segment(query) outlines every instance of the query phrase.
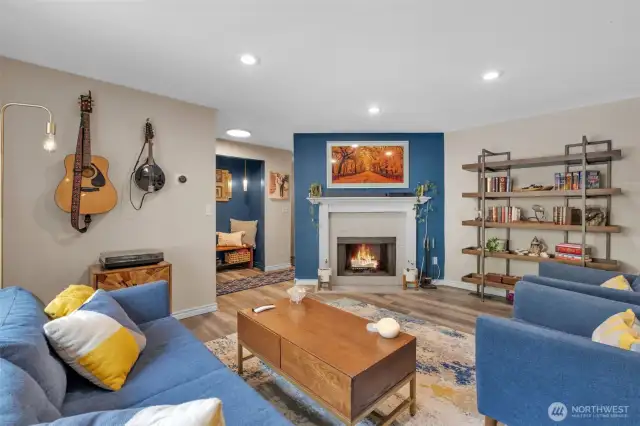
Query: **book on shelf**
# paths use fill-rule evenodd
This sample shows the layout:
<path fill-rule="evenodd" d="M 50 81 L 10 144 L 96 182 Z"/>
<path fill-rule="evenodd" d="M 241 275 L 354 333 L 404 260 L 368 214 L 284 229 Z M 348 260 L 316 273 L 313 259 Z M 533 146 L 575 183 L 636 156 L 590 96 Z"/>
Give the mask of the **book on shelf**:
<path fill-rule="evenodd" d="M 584 247 L 580 244 L 566 243 L 562 243 L 555 246 L 555 250 L 556 254 L 576 255 L 580 257 L 584 251 L 585 255 L 590 256 L 591 248 L 587 246 Z"/>
<path fill-rule="evenodd" d="M 581 210 L 577 208 L 572 207 L 560 206 L 554 206 L 552 211 L 553 219 L 554 224 L 563 225 L 577 225 L 581 224 Z"/>
<path fill-rule="evenodd" d="M 511 192 L 511 177 L 499 176 L 501 177 L 487 177 L 485 184 L 485 192 Z"/>
<path fill-rule="evenodd" d="M 487 212 L 485 216 L 489 222 L 503 223 L 507 223 L 516 222 L 520 220 L 521 214 L 521 209 L 517 207 L 497 206 L 487 207 Z"/>
<path fill-rule="evenodd" d="M 557 259 L 572 261 L 581 261 L 583 256 L 579 255 L 570 254 L 562 253 L 556 253 L 554 257 Z M 589 256 L 585 255 L 585 261 L 590 263 L 593 259 Z"/>
<path fill-rule="evenodd" d="M 579 190 L 583 187 L 585 179 L 583 179 L 583 171 L 575 171 L 577 172 L 557 173 L 554 174 L 554 190 Z M 586 170 L 586 189 L 595 189 L 600 188 L 600 171 L 594 170 Z"/>

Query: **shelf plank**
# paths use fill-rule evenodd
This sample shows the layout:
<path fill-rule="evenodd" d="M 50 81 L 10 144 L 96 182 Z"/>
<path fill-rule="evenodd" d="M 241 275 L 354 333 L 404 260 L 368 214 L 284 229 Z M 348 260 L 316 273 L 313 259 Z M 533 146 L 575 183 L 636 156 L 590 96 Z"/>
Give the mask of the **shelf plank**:
<path fill-rule="evenodd" d="M 485 192 L 485 198 L 496 199 L 519 198 L 532 198 L 555 197 L 582 197 L 582 190 L 553 190 L 551 191 L 524 191 L 502 192 Z M 621 188 L 599 188 L 597 189 L 587 189 L 586 193 L 587 197 L 598 197 L 623 194 Z M 482 197 L 481 193 L 475 192 L 467 192 L 462 194 L 462 198 L 480 198 Z"/>
<path fill-rule="evenodd" d="M 560 165 L 574 165 L 582 163 L 582 154 L 571 154 L 567 155 L 562 155 L 520 159 L 513 160 L 485 162 L 485 169 L 490 169 L 490 171 L 499 171 L 511 169 L 541 167 Z M 587 152 L 587 162 L 590 164 L 602 163 L 611 160 L 619 160 L 623 157 L 621 150 L 611 150 L 613 151 Z M 481 163 L 462 164 L 462 170 L 474 172 L 481 170 Z"/>
<path fill-rule="evenodd" d="M 536 256 L 518 255 L 513 253 L 501 252 L 489 252 L 485 250 L 485 257 L 499 258 L 537 263 L 548 262 L 562 263 L 567 264 L 581 266 L 581 262 L 555 258 L 545 258 Z M 613 271 L 617 271 L 619 268 L 619 263 L 614 260 L 597 259 L 595 258 L 590 262 L 586 262 L 586 267 L 594 269 Z M 473 248 L 466 248 L 461 250 L 463 254 L 479 256 L 481 253 L 479 249 Z"/>
<path fill-rule="evenodd" d="M 521 221 L 517 222 L 504 223 L 492 222 L 485 222 L 485 228 L 503 228 L 522 229 L 547 230 L 581 232 L 582 229 L 581 225 L 560 225 L 549 222 L 538 222 Z M 621 226 L 608 225 L 610 226 L 587 226 L 587 232 L 594 233 L 621 233 Z M 482 225 L 481 221 L 471 220 L 466 220 L 461 222 L 463 226 L 468 226 L 481 227 Z"/>
<path fill-rule="evenodd" d="M 515 285 L 508 284 L 486 280 L 485 281 L 485 286 L 503 289 L 511 291 L 515 291 Z M 481 285 L 481 279 L 477 277 L 473 276 L 475 274 L 469 274 L 462 277 L 463 282 L 477 285 Z"/>

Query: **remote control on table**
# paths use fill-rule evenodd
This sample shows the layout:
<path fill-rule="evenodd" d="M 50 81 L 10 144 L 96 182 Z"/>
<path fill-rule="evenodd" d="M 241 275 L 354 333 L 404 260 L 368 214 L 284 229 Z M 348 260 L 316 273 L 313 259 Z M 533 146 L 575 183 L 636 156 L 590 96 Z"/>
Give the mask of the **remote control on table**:
<path fill-rule="evenodd" d="M 259 313 L 262 312 L 266 310 L 273 309 L 275 308 L 275 305 L 266 305 L 260 307 L 254 308 L 251 310 L 255 313 Z"/>

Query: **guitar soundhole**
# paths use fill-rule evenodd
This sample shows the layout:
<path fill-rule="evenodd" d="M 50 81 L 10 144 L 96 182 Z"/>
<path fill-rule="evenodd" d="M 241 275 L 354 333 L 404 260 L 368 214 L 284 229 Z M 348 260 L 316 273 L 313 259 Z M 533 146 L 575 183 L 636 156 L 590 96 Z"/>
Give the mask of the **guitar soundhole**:
<path fill-rule="evenodd" d="M 96 173 L 93 167 L 86 167 L 88 168 L 84 168 L 82 172 L 82 176 L 85 178 L 90 178 L 94 177 Z"/>

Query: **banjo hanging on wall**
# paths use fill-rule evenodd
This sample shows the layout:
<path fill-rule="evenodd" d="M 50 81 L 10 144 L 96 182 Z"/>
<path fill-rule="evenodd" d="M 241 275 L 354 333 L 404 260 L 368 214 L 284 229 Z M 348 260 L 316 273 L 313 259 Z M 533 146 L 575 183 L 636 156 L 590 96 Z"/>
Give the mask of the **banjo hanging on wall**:
<path fill-rule="evenodd" d="M 90 92 L 86 95 L 81 95 L 79 99 L 81 114 L 80 123 L 75 154 L 67 155 L 64 160 L 65 170 L 65 175 L 55 191 L 55 201 L 59 208 L 66 212 L 71 213 L 71 223 L 74 229 L 82 233 L 86 232 L 91 221 L 91 215 L 105 213 L 114 208 L 117 202 L 117 193 L 107 174 L 109 166 L 108 160 L 100 156 L 91 155 L 90 115 L 93 111 L 93 101 Z M 80 229 L 79 220 L 79 215 L 85 215 L 84 220 L 85 226 Z"/>

